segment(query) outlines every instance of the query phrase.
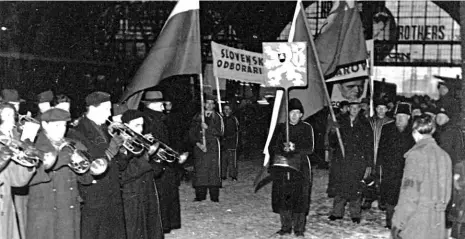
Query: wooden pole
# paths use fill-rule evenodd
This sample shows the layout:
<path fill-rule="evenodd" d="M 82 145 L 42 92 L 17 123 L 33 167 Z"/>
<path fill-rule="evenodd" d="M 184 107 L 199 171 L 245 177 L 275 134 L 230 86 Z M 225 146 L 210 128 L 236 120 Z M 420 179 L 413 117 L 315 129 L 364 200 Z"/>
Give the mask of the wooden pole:
<path fill-rule="evenodd" d="M 216 86 L 217 94 L 218 105 L 219 109 L 218 108 L 219 112 L 220 113 L 222 114 L 221 95 L 219 83 L 219 78 L 217 77 L 215 77 Z"/>
<path fill-rule="evenodd" d="M 459 124 L 461 124 L 462 132 L 465 132 L 465 36 L 465 23 L 465 2 L 461 0 L 460 5 L 460 23 L 461 27 L 460 27 L 461 45 L 461 50 L 462 70 L 462 74 L 461 87 L 460 92 L 461 90 L 460 99 L 460 110 L 461 108 L 460 119 L 461 119 Z"/>
<path fill-rule="evenodd" d="M 201 108 L 201 123 L 204 124 L 205 122 L 205 116 L 204 99 L 204 91 L 203 78 L 203 74 L 199 74 L 200 86 L 200 90 Z M 206 143 L 205 130 L 206 129 L 202 128 L 202 138 L 203 146 L 205 146 L 206 148 Z"/>

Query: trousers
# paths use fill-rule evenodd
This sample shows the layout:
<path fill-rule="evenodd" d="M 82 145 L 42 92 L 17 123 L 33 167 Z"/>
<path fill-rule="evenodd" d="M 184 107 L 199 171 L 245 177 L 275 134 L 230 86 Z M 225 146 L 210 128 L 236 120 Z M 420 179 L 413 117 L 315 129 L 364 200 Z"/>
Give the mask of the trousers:
<path fill-rule="evenodd" d="M 222 168 L 221 170 L 222 178 L 230 177 L 233 178 L 237 178 L 238 171 L 237 168 L 237 154 L 236 149 L 226 149 L 222 151 L 222 155 L 221 158 L 222 162 L 221 164 Z"/>
<path fill-rule="evenodd" d="M 219 195 L 220 187 L 214 186 L 210 187 L 204 186 L 197 186 L 199 187 L 195 187 L 195 189 L 196 199 L 200 200 L 204 200 L 206 199 L 207 191 L 209 191 L 210 195 L 210 199 L 213 201 L 218 201 L 219 199 Z"/>
<path fill-rule="evenodd" d="M 349 204 L 349 211 L 352 218 L 360 218 L 361 216 L 361 199 L 359 196 L 358 198 L 353 200 L 349 200 L 338 195 L 334 197 L 333 206 L 333 210 L 331 214 L 336 217 L 343 217 L 345 212 L 345 206 L 348 202 Z"/>
<path fill-rule="evenodd" d="M 280 216 L 281 224 L 282 228 L 281 229 L 282 231 L 291 232 L 293 228 L 295 233 L 301 233 L 305 232 L 306 218 L 306 217 L 305 213 L 293 213 L 292 211 L 288 210 L 283 210 L 281 211 L 280 212 Z"/>

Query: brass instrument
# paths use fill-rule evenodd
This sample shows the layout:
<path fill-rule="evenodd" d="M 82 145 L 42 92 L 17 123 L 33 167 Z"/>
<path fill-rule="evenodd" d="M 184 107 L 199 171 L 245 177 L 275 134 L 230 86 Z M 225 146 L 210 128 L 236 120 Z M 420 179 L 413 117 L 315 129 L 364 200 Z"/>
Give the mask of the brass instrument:
<path fill-rule="evenodd" d="M 39 124 L 40 126 L 40 122 L 32 117 L 28 115 L 19 115 L 18 118 L 18 123 L 21 127 L 22 126 L 27 122 L 31 122 L 32 123 Z"/>
<path fill-rule="evenodd" d="M 137 155 L 141 153 L 145 150 L 149 152 L 153 152 L 162 160 L 171 163 L 175 161 L 183 158 L 187 158 L 187 153 L 180 154 L 176 151 L 161 141 L 155 138 L 151 135 L 142 135 L 134 131 L 126 125 L 122 123 L 115 123 L 110 121 L 110 126 L 108 127 L 109 133 L 112 136 L 118 131 L 121 136 L 126 139 L 123 145 L 127 150 Z"/>
<path fill-rule="evenodd" d="M 0 136 L 0 144 L 6 147 L 11 151 L 12 155 L 11 159 L 17 163 L 23 166 L 28 167 L 37 167 L 39 163 L 44 156 L 44 152 L 37 149 L 31 145 L 26 143 L 19 140 L 13 139 L 6 136 Z"/>
<path fill-rule="evenodd" d="M 90 169 L 91 165 L 90 155 L 85 151 L 76 148 L 75 143 L 73 142 L 64 141 L 59 147 L 59 151 L 63 150 L 65 148 L 69 148 L 71 151 L 70 160 L 67 165 L 71 169 L 78 174 L 82 174 L 86 172 Z"/>

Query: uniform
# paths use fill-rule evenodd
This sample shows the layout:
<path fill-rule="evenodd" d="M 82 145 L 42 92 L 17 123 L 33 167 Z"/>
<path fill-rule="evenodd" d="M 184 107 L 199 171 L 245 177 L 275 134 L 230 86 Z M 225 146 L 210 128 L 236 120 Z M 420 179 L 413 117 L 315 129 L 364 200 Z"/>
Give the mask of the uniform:
<path fill-rule="evenodd" d="M 416 143 L 414 147 L 405 154 L 406 160 L 398 204 L 397 203 L 392 221 L 392 227 L 401 230 L 399 235 L 401 238 L 416 239 L 435 239 L 446 238 L 445 217 L 445 210 L 448 202 L 451 197 L 451 187 L 452 179 L 450 171 L 452 171 L 450 158 L 448 154 L 438 146 L 433 138 L 430 137 L 422 139 Z"/>

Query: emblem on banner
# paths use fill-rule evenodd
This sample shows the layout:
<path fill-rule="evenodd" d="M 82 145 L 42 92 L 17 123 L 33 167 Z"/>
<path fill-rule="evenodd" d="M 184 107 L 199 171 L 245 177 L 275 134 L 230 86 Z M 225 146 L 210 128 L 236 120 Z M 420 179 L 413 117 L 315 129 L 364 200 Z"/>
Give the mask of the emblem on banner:
<path fill-rule="evenodd" d="M 266 78 L 264 83 L 268 87 L 281 87 L 285 88 L 307 86 L 307 44 L 304 42 L 274 42 L 272 43 L 263 43 L 263 51 L 265 71 Z"/>

